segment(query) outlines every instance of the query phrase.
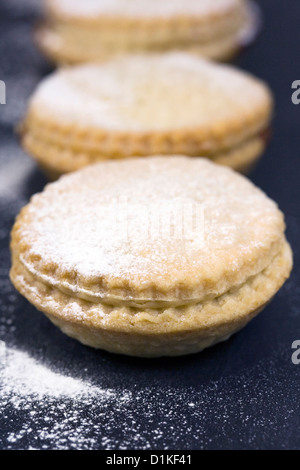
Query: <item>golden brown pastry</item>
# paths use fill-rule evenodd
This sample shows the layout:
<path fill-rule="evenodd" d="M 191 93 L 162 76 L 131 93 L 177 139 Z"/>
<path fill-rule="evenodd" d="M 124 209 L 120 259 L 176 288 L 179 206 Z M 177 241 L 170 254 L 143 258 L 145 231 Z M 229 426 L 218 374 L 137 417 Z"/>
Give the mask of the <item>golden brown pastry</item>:
<path fill-rule="evenodd" d="M 260 21 L 256 5 L 247 0 L 95 0 L 45 0 L 46 20 L 37 32 L 37 42 L 46 55 L 58 63 L 98 62 L 123 53 L 152 52 L 162 52 L 173 50 L 195 52 L 207 58 L 225 60 L 229 59 L 246 45 L 252 42 L 258 32 Z"/>
<path fill-rule="evenodd" d="M 266 132 L 269 128 L 272 111 L 272 96 L 267 86 L 261 81 L 246 73 L 224 65 L 215 64 L 186 53 L 171 53 L 166 55 L 130 56 L 113 60 L 101 65 L 85 65 L 59 71 L 42 81 L 30 101 L 24 123 L 22 140 L 24 148 L 36 159 L 50 177 L 54 178 L 63 173 L 72 171 L 96 161 L 110 159 L 122 159 L 133 156 L 145 156 L 161 154 L 184 154 L 190 156 L 203 156 L 243 172 L 248 171 L 266 147 Z"/>
<path fill-rule="evenodd" d="M 92 165 L 48 185 L 43 192 L 34 196 L 18 217 L 12 232 L 12 260 L 11 279 L 17 289 L 38 309 L 45 313 L 62 331 L 85 344 L 112 352 L 144 357 L 173 356 L 194 353 L 226 339 L 245 325 L 269 302 L 289 276 L 292 265 L 291 249 L 285 237 L 284 218 L 276 204 L 244 177 L 226 168 L 206 160 L 177 156 L 167 156 L 104 162 Z"/>

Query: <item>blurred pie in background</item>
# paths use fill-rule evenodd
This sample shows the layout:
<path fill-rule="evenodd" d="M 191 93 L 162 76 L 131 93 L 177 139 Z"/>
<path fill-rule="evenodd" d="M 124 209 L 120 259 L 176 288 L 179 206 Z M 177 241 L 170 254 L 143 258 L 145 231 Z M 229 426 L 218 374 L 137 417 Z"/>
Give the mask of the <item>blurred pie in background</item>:
<path fill-rule="evenodd" d="M 215 162 L 245 172 L 250 169 L 265 149 L 272 115 L 273 99 L 268 86 L 253 76 L 227 65 L 210 62 L 192 54 L 176 53 L 121 56 L 101 64 L 84 64 L 57 71 L 42 81 L 30 100 L 25 118 L 21 127 L 23 148 L 32 156 L 52 179 L 97 161 L 133 157 L 144 157 L 157 154 L 181 154 L 196 157 L 206 157 Z"/>
<path fill-rule="evenodd" d="M 150 52 L 159 52 L 172 50 L 193 51 L 213 60 L 229 60 L 241 49 L 253 41 L 259 29 L 260 20 L 257 6 L 248 0 L 84 0 L 45 0 L 45 19 L 37 32 L 37 42 L 48 57 L 59 63 L 73 63 L 104 60 L 114 55 L 125 53 Z"/>

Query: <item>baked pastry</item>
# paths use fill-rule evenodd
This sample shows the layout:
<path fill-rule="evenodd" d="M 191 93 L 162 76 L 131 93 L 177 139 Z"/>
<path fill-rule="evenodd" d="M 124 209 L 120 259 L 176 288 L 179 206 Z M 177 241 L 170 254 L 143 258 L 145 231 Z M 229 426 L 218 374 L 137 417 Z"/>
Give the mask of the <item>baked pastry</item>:
<path fill-rule="evenodd" d="M 42 193 L 35 195 L 18 216 L 12 232 L 12 258 L 11 279 L 17 289 L 65 333 L 87 345 L 113 352 L 142 357 L 173 356 L 197 352 L 227 338 L 245 325 L 268 303 L 288 277 L 292 266 L 291 250 L 284 234 L 284 218 L 276 204 L 244 177 L 227 168 L 212 163 L 208 160 L 176 156 L 104 162 L 89 166 L 48 185 Z"/>
<path fill-rule="evenodd" d="M 33 155 L 49 176 L 54 178 L 63 173 L 72 171 L 91 163 L 106 159 L 163 154 L 184 154 L 190 156 L 205 156 L 218 163 L 230 166 L 239 171 L 248 171 L 264 149 L 272 111 L 272 99 L 268 87 L 257 79 L 243 72 L 226 65 L 215 64 L 186 53 L 171 53 L 164 55 L 132 56 L 115 59 L 101 65 L 82 65 L 56 72 L 41 83 L 31 99 L 24 122 L 22 142 L 28 153 Z"/>
<path fill-rule="evenodd" d="M 212 59 L 228 60 L 242 48 L 252 42 L 257 35 L 260 25 L 260 19 L 256 5 L 246 0 L 110 0 L 46 0 L 45 22 L 37 30 L 37 43 L 48 57 L 59 63 L 74 63 L 106 60 L 112 56 L 124 53 L 155 52 L 174 50 L 192 51 Z"/>

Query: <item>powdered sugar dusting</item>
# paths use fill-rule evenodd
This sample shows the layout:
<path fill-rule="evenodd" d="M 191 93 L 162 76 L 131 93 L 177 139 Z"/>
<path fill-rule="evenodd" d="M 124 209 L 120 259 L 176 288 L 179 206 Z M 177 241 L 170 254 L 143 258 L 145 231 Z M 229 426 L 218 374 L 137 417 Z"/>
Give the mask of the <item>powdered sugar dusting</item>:
<path fill-rule="evenodd" d="M 7 347 L 4 341 L 0 341 L 0 411 L 5 414 L 5 410 L 11 409 L 5 418 L 9 419 L 14 412 L 21 411 L 28 415 L 28 420 L 40 421 L 42 409 L 48 411 L 43 416 L 43 426 L 40 427 L 38 435 L 34 439 L 41 441 L 56 441 L 55 448 L 67 448 L 66 444 L 71 447 L 73 446 L 87 448 L 96 442 L 81 437 L 81 430 L 85 427 L 89 428 L 90 424 L 81 419 L 82 407 L 91 407 L 95 401 L 101 407 L 104 414 L 109 405 L 116 404 L 120 407 L 124 406 L 131 397 L 131 392 L 106 389 L 91 384 L 85 381 L 71 377 L 57 371 L 52 370 L 51 366 L 45 364 L 33 358 L 27 353 L 11 347 Z M 8 448 L 19 443 L 24 437 L 33 433 L 33 427 L 26 421 L 17 432 L 9 433 L 7 437 L 6 447 Z M 73 414 L 68 415 L 68 406 L 71 402 L 74 407 Z M 63 420 L 57 418 L 57 413 L 63 413 Z M 42 445 L 42 448 L 47 448 L 47 445 Z"/>
<path fill-rule="evenodd" d="M 283 217 L 276 204 L 244 178 L 223 167 L 215 165 L 203 159 L 170 156 L 102 163 L 91 166 L 63 178 L 51 185 L 42 193 L 34 197 L 26 210 L 26 216 L 18 229 L 18 238 L 29 245 L 19 257 L 26 269 L 48 284 L 61 286 L 67 272 L 73 286 L 72 275 L 77 274 L 75 290 L 82 293 L 87 285 L 88 295 L 93 295 L 90 285 L 93 281 L 95 294 L 110 295 L 102 286 L 103 277 L 112 285 L 116 278 L 119 286 L 134 286 L 134 291 L 151 285 L 166 291 L 188 284 L 188 289 L 193 289 L 194 298 L 201 299 L 207 294 L 205 287 L 207 278 L 214 278 L 215 292 L 219 294 L 263 270 L 270 262 L 283 238 Z M 204 229 L 203 240 L 199 237 L 152 238 L 138 228 L 146 224 L 147 218 L 156 221 L 159 215 L 158 204 L 162 206 L 168 201 L 175 213 L 181 213 L 182 203 L 189 202 L 202 205 L 204 213 Z M 116 220 L 117 200 L 122 198 L 127 201 L 129 216 L 132 204 L 136 211 L 132 214 L 129 235 L 126 239 Z"/>
<path fill-rule="evenodd" d="M 53 371 L 32 358 L 27 353 L 11 348 L 7 348 L 2 340 L 0 343 L 0 352 L 3 365 L 0 372 L 2 394 L 7 396 L 11 394 L 12 390 L 18 390 L 18 399 L 23 400 L 21 399 L 29 395 L 41 399 L 46 396 L 56 398 L 65 396 L 70 397 L 76 397 L 93 394 L 98 394 L 103 395 L 103 391 L 74 378 L 62 375 Z M 107 391 L 105 397 L 108 398 L 111 393 Z"/>
<path fill-rule="evenodd" d="M 93 17 L 96 15 L 113 15 L 126 17 L 147 16 L 159 17 L 164 16 L 171 16 L 181 14 L 194 14 L 207 15 L 220 13 L 220 9 L 223 14 L 233 8 L 240 8 L 240 0 L 208 0 L 164 0 L 163 2 L 158 0 L 100 0 L 86 0 L 83 2 L 79 0 L 48 0 L 48 5 L 54 7 L 66 15 L 76 17 Z"/>
<path fill-rule="evenodd" d="M 279 369 L 277 359 L 268 360 L 233 376 L 220 377 L 206 384 L 200 383 L 197 388 L 186 385 L 182 386 L 171 384 L 160 389 L 159 383 L 153 382 L 151 386 L 133 386 L 131 391 L 97 393 L 95 388 L 88 393 L 77 381 L 71 382 L 57 376 L 58 387 L 63 394 L 63 398 L 52 394 L 54 377 L 51 372 L 43 372 L 40 378 L 44 380 L 47 374 L 47 388 L 43 386 L 39 397 L 36 391 L 36 382 L 32 379 L 37 366 L 27 355 L 9 351 L 10 359 L 23 360 L 24 369 L 29 373 L 23 391 L 18 388 L 18 384 L 24 386 L 24 379 L 20 380 L 20 374 L 4 372 L 4 378 L 10 378 L 11 393 L 8 394 L 8 383 L 3 387 L 7 394 L 2 395 L 2 411 L 7 421 L 7 428 L 16 415 L 19 419 L 14 424 L 14 430 L 7 433 L 3 444 L 6 449 L 75 449 L 79 450 L 108 449 L 124 450 L 133 449 L 199 449 L 216 447 L 216 443 L 223 448 L 232 448 L 233 442 L 237 443 L 236 435 L 244 436 L 241 442 L 247 442 L 248 448 L 272 448 L 273 444 L 271 428 L 280 426 L 282 430 L 288 429 L 289 422 L 299 411 L 299 405 L 295 403 L 295 408 L 291 410 L 288 406 L 293 387 L 283 392 L 279 387 L 275 389 L 269 386 L 275 374 L 279 382 L 285 379 L 285 370 Z M 282 416 L 273 414 L 273 407 L 281 403 Z M 216 435 L 212 438 L 208 430 L 213 421 Z M 264 402 L 264 414 L 260 416 L 255 412 Z M 282 448 L 286 445 L 283 439 Z"/>
<path fill-rule="evenodd" d="M 56 72 L 42 81 L 33 96 L 30 109 L 47 125 L 48 118 L 64 126 L 74 124 L 90 131 L 92 128 L 126 132 L 172 131 L 199 128 L 203 134 L 209 150 L 217 150 L 208 146 L 215 144 L 214 132 L 218 133 L 221 128 L 234 128 L 237 136 L 241 133 L 245 139 L 251 137 L 263 127 L 267 126 L 271 104 L 270 92 L 261 81 L 243 72 L 224 65 L 210 63 L 190 54 L 174 52 L 162 55 L 154 54 L 144 56 L 140 55 L 115 59 L 100 65 L 82 65 Z"/>

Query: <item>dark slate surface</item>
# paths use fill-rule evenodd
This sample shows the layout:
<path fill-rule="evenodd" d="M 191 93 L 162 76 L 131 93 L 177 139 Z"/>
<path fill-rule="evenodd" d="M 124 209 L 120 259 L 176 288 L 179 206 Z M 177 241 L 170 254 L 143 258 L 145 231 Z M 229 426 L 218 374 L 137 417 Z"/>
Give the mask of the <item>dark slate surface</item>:
<path fill-rule="evenodd" d="M 276 108 L 272 141 L 264 157 L 250 178 L 276 200 L 286 215 L 288 237 L 294 249 L 295 265 L 291 278 L 264 312 L 230 340 L 200 354 L 174 359 L 145 360 L 122 357 L 92 350 L 66 337 L 14 290 L 8 279 L 10 261 L 9 248 L 9 233 L 15 216 L 32 194 L 42 189 L 47 181 L 19 146 L 13 129 L 24 112 L 26 100 L 41 78 L 52 70 L 32 44 L 31 32 L 37 16 L 36 7 L 38 1 L 0 0 L 0 78 L 7 84 L 7 104 L 0 106 L 0 239 L 0 338 L 12 354 L 2 351 L 0 358 L 2 362 L 2 384 L 0 388 L 0 446 L 5 449 L 236 449 L 300 449 L 299 366 L 292 364 L 292 341 L 300 338 L 299 240 L 300 236 L 299 206 L 300 196 L 299 130 L 300 107 L 291 103 L 291 83 L 300 77 L 300 4 L 294 0 L 261 0 L 265 19 L 263 31 L 255 45 L 239 58 L 238 65 L 266 80 L 276 95 Z M 7 383 L 7 370 L 18 365 L 16 351 L 23 351 L 25 376 L 29 358 L 58 374 L 75 378 L 92 385 L 90 396 L 29 396 L 16 381 L 16 374 L 12 373 L 11 382 Z"/>

